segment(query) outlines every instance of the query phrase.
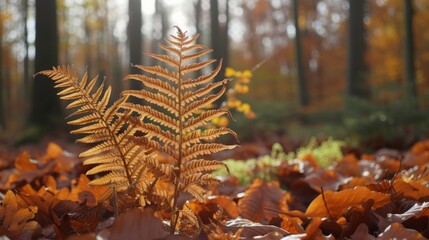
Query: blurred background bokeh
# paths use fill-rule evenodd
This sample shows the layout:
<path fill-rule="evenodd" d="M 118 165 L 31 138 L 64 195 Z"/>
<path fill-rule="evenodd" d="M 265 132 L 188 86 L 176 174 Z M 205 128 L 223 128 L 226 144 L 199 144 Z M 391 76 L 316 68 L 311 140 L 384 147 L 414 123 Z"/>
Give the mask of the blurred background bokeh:
<path fill-rule="evenodd" d="M 113 87 L 113 100 L 125 89 L 137 87 L 121 80 L 123 76 L 133 71 L 131 64 L 152 65 L 157 64 L 144 53 L 159 52 L 158 44 L 162 42 L 162 37 L 175 32 L 173 26 L 178 26 L 192 35 L 200 32 L 199 42 L 214 49 L 213 58 L 223 59 L 224 69 L 245 74 L 249 79 L 248 88 L 239 98 L 250 105 L 255 116 L 250 117 L 239 111 L 232 112 L 236 121 L 229 121 L 230 126 L 239 133 L 241 142 L 279 142 L 285 145 L 298 145 L 314 136 L 321 139 L 332 137 L 346 141 L 351 146 L 357 145 L 367 148 L 389 147 L 404 148 L 427 136 L 429 128 L 429 32 L 427 26 L 429 22 L 429 1 L 423 0 L 174 0 L 1 0 L 0 8 L 0 140 L 9 143 L 36 140 L 47 132 L 66 130 L 63 110 L 49 80 L 40 76 L 32 77 L 37 72 L 58 65 L 74 65 L 81 75 L 86 69 L 91 77 L 98 75 Z"/>

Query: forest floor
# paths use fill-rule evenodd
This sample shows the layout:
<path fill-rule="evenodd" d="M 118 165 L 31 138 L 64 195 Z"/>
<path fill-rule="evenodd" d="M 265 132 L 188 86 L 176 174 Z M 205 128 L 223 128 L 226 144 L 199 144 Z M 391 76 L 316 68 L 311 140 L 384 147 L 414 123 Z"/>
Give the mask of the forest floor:
<path fill-rule="evenodd" d="M 370 154 L 362 154 L 357 151 L 349 152 L 329 166 L 323 166 L 309 153 L 300 159 L 292 160 L 279 159 L 255 165 L 249 171 L 264 174 L 253 174 L 247 183 L 240 182 L 243 176 L 222 176 L 220 187 L 211 189 L 214 194 L 203 204 L 182 193 L 181 204 L 186 203 L 199 219 L 201 230 L 185 232 L 190 237 L 170 235 L 161 218 L 152 208 L 132 209 L 115 218 L 113 205 L 100 203 L 107 186 L 88 186 L 89 178 L 84 174 L 88 169 L 77 155 L 86 147 L 71 143 L 64 139 L 52 137 L 35 144 L 14 148 L 5 144 L 0 144 L 0 186 L 3 200 L 0 209 L 0 235 L 5 235 L 11 239 L 29 239 L 33 238 L 56 239 L 156 239 L 328 239 L 424 239 L 429 238 L 429 141 L 420 141 L 407 151 L 383 149 Z M 247 144 L 237 151 L 222 155 L 226 157 L 245 158 L 251 156 L 258 161 L 267 150 L 255 144 Z"/>

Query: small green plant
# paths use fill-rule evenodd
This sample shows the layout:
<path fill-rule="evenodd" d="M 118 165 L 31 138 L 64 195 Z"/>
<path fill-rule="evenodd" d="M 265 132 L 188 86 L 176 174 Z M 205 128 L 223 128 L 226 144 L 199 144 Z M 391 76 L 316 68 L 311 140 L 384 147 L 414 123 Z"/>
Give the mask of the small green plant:
<path fill-rule="evenodd" d="M 284 161 L 289 161 L 302 158 L 305 155 L 310 153 L 322 167 L 327 167 L 333 164 L 344 156 L 343 155 L 341 150 L 346 144 L 342 141 L 330 138 L 318 144 L 315 138 L 312 138 L 308 144 L 294 151 L 288 152 L 284 152 L 283 147 L 278 143 L 273 144 L 271 151 L 271 154 L 262 156 L 260 158 L 244 160 L 238 160 L 230 159 L 222 161 L 229 167 L 230 174 L 237 177 L 242 185 L 246 185 L 252 182 L 253 179 L 258 178 L 262 178 L 270 181 L 276 174 L 276 168 Z M 216 176 L 224 176 L 228 173 L 223 168 L 213 173 Z"/>

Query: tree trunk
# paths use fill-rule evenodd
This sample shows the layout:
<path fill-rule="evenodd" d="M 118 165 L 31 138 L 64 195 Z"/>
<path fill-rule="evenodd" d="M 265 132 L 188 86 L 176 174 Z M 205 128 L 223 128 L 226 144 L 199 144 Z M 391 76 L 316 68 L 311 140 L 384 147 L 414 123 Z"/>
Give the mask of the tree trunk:
<path fill-rule="evenodd" d="M 23 0 L 23 7 L 22 11 L 23 9 L 24 20 L 23 18 L 24 24 L 24 45 L 25 49 L 24 66 L 23 86 L 24 88 L 25 97 L 28 97 L 29 93 L 29 57 L 28 52 L 29 48 L 28 35 L 27 21 L 28 17 L 28 0 Z"/>
<path fill-rule="evenodd" d="M 413 7 L 413 2 L 410 0 L 404 0 L 404 9 L 405 15 L 404 13 L 405 33 L 405 63 L 406 77 L 408 96 L 411 98 L 417 98 L 417 92 L 415 76 L 414 60 L 413 27 L 413 16 L 414 12 Z"/>
<path fill-rule="evenodd" d="M 213 58 L 219 61 L 222 59 L 223 63 L 219 74 L 216 76 L 215 81 L 220 81 L 224 79 L 225 69 L 228 63 L 228 20 L 227 18 L 225 25 L 221 27 L 219 20 L 219 11 L 218 0 L 210 0 L 210 7 L 211 29 L 211 47 L 213 50 Z M 225 95 L 215 101 L 215 105 L 220 106 L 225 100 Z M 228 19 L 228 12 L 230 8 L 226 7 L 226 15 Z M 227 0 L 225 4 L 228 4 Z"/>
<path fill-rule="evenodd" d="M 364 36 L 364 1 L 360 0 L 349 0 L 349 32 L 348 49 L 349 53 L 348 58 L 348 74 L 347 95 L 357 97 L 368 97 L 364 80 L 365 69 L 364 58 L 365 43 Z"/>
<path fill-rule="evenodd" d="M 36 50 L 35 55 L 35 72 L 46 70 L 58 65 L 58 34 L 56 10 L 56 0 L 44 0 L 42 1 L 36 1 L 36 33 L 35 46 Z M 30 116 L 30 121 L 35 124 L 41 126 L 51 126 L 57 124 L 61 116 L 61 107 L 54 88 L 54 82 L 47 77 L 40 75 L 36 75 L 33 86 L 32 107 L 32 112 Z"/>
<path fill-rule="evenodd" d="M 307 86 L 307 82 L 306 80 L 302 62 L 302 55 L 301 44 L 300 35 L 299 22 L 298 0 L 294 0 L 293 5 L 294 18 L 295 34 L 295 51 L 296 73 L 297 77 L 299 92 L 299 102 L 301 106 L 306 106 L 309 102 Z"/>
<path fill-rule="evenodd" d="M 131 65 L 138 64 L 143 66 L 142 57 L 142 17 L 141 4 L 141 0 L 128 0 L 129 7 L 128 12 L 129 12 L 128 33 L 129 52 Z M 136 90 L 142 89 L 142 85 L 137 81 L 130 81 L 130 88 Z M 138 69 L 130 65 L 130 74 L 139 73 Z"/>
<path fill-rule="evenodd" d="M 4 109 L 4 87 L 5 89 L 3 74 L 4 73 L 3 68 L 3 52 L 2 39 L 0 36 L 0 87 L 1 85 L 0 92 L 0 130 L 5 128 Z M 0 35 L 3 35 L 3 23 L 1 17 L 0 20 Z"/>
<path fill-rule="evenodd" d="M 202 30 L 201 32 L 201 0 L 196 0 L 195 5 L 194 3 L 195 15 L 195 23 L 196 33 L 197 33 L 201 34 Z M 196 41 L 201 42 L 201 35 L 200 38 Z"/>
<path fill-rule="evenodd" d="M 220 37 L 220 26 L 218 17 L 219 15 L 218 0 L 210 0 L 210 9 L 211 29 L 211 46 L 214 51 L 213 54 L 213 58 L 219 60 L 220 60 L 221 56 L 220 45 L 221 40 Z M 220 75 L 223 73 L 219 74 Z"/>
<path fill-rule="evenodd" d="M 224 78 L 225 68 L 229 66 L 229 37 L 228 33 L 229 27 L 229 6 L 228 1 L 226 1 L 226 5 L 225 12 L 226 20 L 225 24 L 221 29 L 222 42 L 221 43 L 221 56 L 223 59 L 223 65 L 221 70 L 222 76 Z"/>

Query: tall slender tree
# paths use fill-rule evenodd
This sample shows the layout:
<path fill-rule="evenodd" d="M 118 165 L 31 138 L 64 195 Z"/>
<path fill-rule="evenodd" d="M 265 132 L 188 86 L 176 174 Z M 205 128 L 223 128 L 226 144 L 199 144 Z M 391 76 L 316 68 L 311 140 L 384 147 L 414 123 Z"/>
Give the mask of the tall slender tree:
<path fill-rule="evenodd" d="M 211 31 L 211 44 L 213 51 L 213 58 L 218 60 L 222 59 L 223 63 L 221 67 L 220 74 L 216 75 L 215 81 L 221 81 L 224 77 L 225 69 L 228 63 L 228 31 L 228 24 L 229 20 L 226 19 L 225 23 L 221 26 L 219 19 L 220 12 L 219 9 L 219 4 L 218 0 L 210 0 L 210 9 Z M 221 97 L 214 103 L 219 106 L 225 100 L 225 96 Z M 225 17 L 228 18 L 228 13 L 230 7 L 226 6 L 225 11 Z M 228 1 L 225 2 L 228 5 Z"/>
<path fill-rule="evenodd" d="M 3 38 L 2 38 L 4 30 L 3 29 L 3 21 L 1 17 L 0 19 L 0 87 L 1 85 L 0 92 L 0 130 L 3 128 L 5 128 L 4 109 L 4 91 L 3 66 Z M 3 5 L 2 7 L 0 3 L 0 8 L 1 6 L 3 10 Z"/>
<path fill-rule="evenodd" d="M 364 76 L 365 72 L 364 55 L 365 46 L 364 33 L 364 13 L 365 1 L 361 0 L 349 0 L 349 20 L 348 37 L 349 35 L 348 44 L 348 53 L 347 94 L 349 96 L 360 97 L 364 97 L 368 95 L 365 89 Z"/>
<path fill-rule="evenodd" d="M 297 77 L 299 92 L 299 101 L 301 106 L 306 106 L 309 102 L 307 86 L 307 83 L 304 72 L 302 60 L 302 55 L 301 36 L 299 25 L 299 9 L 298 0 L 294 0 L 293 3 L 294 20 L 295 32 L 295 51 L 296 73 Z"/>
<path fill-rule="evenodd" d="M 35 72 L 48 69 L 54 66 L 58 65 L 58 34 L 56 8 L 56 0 L 45 0 L 41 1 L 35 1 L 36 11 L 36 16 L 35 61 Z M 33 86 L 32 105 L 32 111 L 30 115 L 30 121 L 36 125 L 47 126 L 51 126 L 61 120 L 61 107 L 54 88 L 54 82 L 50 80 L 46 77 L 41 75 L 36 75 Z"/>
<path fill-rule="evenodd" d="M 222 58 L 221 57 L 220 44 L 221 46 L 220 34 L 219 11 L 218 0 L 210 0 L 210 8 L 211 34 L 210 32 L 211 40 L 211 45 L 213 50 L 213 58 L 218 59 Z"/>
<path fill-rule="evenodd" d="M 414 42 L 413 31 L 413 14 L 414 16 L 413 1 L 411 0 L 404 0 L 404 14 L 405 34 L 404 32 L 405 40 L 405 67 L 406 73 L 407 91 L 408 95 L 412 98 L 417 97 L 417 90 L 415 77 L 414 56 L 414 45 L 413 40 Z"/>
<path fill-rule="evenodd" d="M 136 64 L 143 65 L 142 56 L 142 46 L 143 42 L 142 37 L 142 26 L 143 22 L 141 6 L 141 0 L 128 0 L 128 11 L 129 15 L 128 30 L 127 28 L 128 34 L 129 52 L 130 60 L 131 64 Z M 140 89 L 142 88 L 141 84 L 137 81 L 133 81 L 131 84 L 131 89 Z M 138 70 L 134 67 L 130 66 L 130 73 L 133 74 L 138 73 Z"/>
<path fill-rule="evenodd" d="M 28 91 L 29 83 L 28 85 L 29 79 L 29 57 L 28 50 L 29 52 L 28 32 L 28 28 L 27 24 L 28 16 L 28 0 L 23 0 L 22 3 L 23 4 L 22 9 L 23 13 L 24 31 L 24 46 L 25 50 L 24 63 L 24 74 L 23 78 L 24 90 L 26 94 L 27 95 L 28 95 Z"/>

